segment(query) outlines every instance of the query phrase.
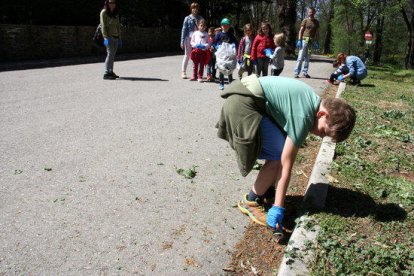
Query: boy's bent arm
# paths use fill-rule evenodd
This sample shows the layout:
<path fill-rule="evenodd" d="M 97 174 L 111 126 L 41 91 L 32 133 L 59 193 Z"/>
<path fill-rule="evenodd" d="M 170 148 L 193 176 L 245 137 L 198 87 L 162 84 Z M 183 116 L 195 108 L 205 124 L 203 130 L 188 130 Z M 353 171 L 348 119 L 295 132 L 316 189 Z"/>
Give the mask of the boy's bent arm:
<path fill-rule="evenodd" d="M 281 159 L 281 170 L 280 177 L 277 183 L 275 200 L 274 205 L 284 207 L 284 203 L 286 195 L 286 193 L 289 183 L 291 175 L 292 168 L 298 151 L 298 148 L 294 145 L 292 140 L 287 136 L 285 143 L 282 154 Z"/>

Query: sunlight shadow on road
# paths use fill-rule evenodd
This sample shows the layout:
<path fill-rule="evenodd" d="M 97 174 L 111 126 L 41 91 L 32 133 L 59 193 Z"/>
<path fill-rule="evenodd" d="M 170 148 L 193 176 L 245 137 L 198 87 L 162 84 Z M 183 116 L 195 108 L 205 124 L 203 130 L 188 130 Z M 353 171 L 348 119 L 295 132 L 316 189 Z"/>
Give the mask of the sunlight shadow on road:
<path fill-rule="evenodd" d="M 137 81 L 170 81 L 168 80 L 156 78 L 147 78 L 131 77 L 120 77 L 119 80 Z"/>

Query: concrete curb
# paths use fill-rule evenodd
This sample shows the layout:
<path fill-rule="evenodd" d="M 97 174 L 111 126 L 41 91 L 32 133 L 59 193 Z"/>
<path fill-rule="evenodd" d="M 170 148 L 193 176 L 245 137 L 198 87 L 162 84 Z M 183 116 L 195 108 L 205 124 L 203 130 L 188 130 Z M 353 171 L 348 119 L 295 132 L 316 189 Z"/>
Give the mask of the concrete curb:
<path fill-rule="evenodd" d="M 308 252 L 308 246 L 315 243 L 319 232 L 319 226 L 313 223 L 311 218 L 305 214 L 300 217 L 290 239 L 278 271 L 278 276 L 295 275 L 309 275 L 308 265 L 314 256 L 312 252 Z M 319 209 L 324 209 L 328 189 L 329 181 L 326 177 L 330 170 L 330 166 L 333 160 L 336 144 L 332 142 L 329 137 L 324 137 L 319 151 L 310 177 L 308 183 L 307 189 L 305 193 L 303 202 L 304 206 L 310 206 Z M 346 87 L 345 83 L 341 81 L 336 94 L 336 98 L 339 98 Z"/>

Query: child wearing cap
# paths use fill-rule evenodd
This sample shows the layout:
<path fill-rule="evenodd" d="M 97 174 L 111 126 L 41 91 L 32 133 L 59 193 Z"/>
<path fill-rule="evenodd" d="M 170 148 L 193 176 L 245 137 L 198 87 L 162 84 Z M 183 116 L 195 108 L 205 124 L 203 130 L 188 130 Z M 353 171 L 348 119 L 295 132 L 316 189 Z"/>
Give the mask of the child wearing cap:
<path fill-rule="evenodd" d="M 233 44 L 235 49 L 236 45 L 236 40 L 234 36 L 230 31 L 229 33 L 230 25 L 230 20 L 226 18 L 223 18 L 221 22 L 221 29 L 222 31 L 216 34 L 213 41 L 213 45 L 217 50 L 220 45 L 224 43 L 226 43 Z M 219 89 L 222 90 L 224 89 L 224 73 L 220 71 L 219 74 Z M 228 74 L 228 80 L 230 84 L 233 80 L 232 75 L 232 71 L 230 70 Z"/>

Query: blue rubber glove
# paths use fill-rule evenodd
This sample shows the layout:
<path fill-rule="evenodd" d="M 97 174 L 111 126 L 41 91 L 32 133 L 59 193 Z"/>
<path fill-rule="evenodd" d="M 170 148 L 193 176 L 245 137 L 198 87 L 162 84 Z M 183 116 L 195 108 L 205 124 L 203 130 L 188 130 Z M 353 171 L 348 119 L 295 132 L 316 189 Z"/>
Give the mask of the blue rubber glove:
<path fill-rule="evenodd" d="M 265 55 L 270 58 L 270 57 L 272 54 L 272 50 L 269 48 L 267 48 L 263 51 L 265 51 Z"/>
<path fill-rule="evenodd" d="M 119 38 L 118 41 L 118 47 L 121 48 L 123 47 L 123 43 L 122 39 Z"/>
<path fill-rule="evenodd" d="M 302 47 L 302 40 L 298 40 L 296 46 L 297 48 L 301 49 Z"/>
<path fill-rule="evenodd" d="M 316 40 L 313 44 L 313 48 L 315 49 L 319 49 L 319 44 Z"/>
<path fill-rule="evenodd" d="M 270 208 L 267 214 L 267 219 L 266 221 L 268 225 L 269 226 L 273 228 L 277 229 L 280 231 L 282 231 L 282 223 L 284 215 L 284 211 L 285 209 L 281 207 L 272 205 L 272 208 Z"/>
<path fill-rule="evenodd" d="M 108 47 L 109 45 L 109 38 L 104 38 L 104 45 Z"/>
<path fill-rule="evenodd" d="M 343 81 L 344 79 L 344 75 L 342 74 L 338 76 L 337 79 L 339 81 Z"/>

